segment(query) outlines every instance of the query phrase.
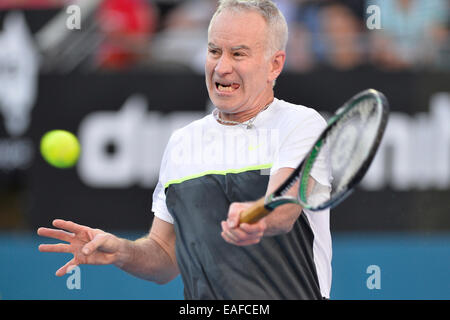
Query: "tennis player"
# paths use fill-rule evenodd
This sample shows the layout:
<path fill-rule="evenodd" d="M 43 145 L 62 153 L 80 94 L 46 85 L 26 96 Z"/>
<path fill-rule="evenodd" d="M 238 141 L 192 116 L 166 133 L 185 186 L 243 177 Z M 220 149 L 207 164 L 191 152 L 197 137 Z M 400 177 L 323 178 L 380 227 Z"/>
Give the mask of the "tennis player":
<path fill-rule="evenodd" d="M 153 196 L 154 219 L 148 235 L 135 241 L 119 238 L 104 231 L 57 219 L 52 223 L 56 228 L 39 228 L 37 234 L 62 240 L 69 243 L 39 245 L 40 252 L 73 252 L 74 258 L 56 272 L 59 277 L 78 264 L 113 264 L 130 274 L 162 284 L 182 275 L 185 299 L 318 299 L 329 298 L 331 283 L 331 241 L 328 210 L 312 213 L 294 204 L 281 205 L 265 218 L 253 224 L 239 224 L 239 214 L 255 200 L 274 190 L 297 166 L 327 123 L 314 109 L 289 103 L 274 97 L 275 81 L 282 71 L 285 62 L 288 31 L 285 19 L 274 3 L 268 0 L 222 0 L 211 20 L 208 32 L 208 51 L 205 66 L 206 84 L 210 98 L 216 108 L 211 114 L 174 132 L 169 141 L 162 160 L 159 181 Z M 314 179 L 324 185 L 329 185 L 329 175 L 325 159 L 321 159 L 324 168 L 313 173 Z"/>

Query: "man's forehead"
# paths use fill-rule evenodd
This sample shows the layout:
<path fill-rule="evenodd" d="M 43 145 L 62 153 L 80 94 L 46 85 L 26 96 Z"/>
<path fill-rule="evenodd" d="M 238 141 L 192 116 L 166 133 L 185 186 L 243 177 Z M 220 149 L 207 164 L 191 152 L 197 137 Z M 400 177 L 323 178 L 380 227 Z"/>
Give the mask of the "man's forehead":
<path fill-rule="evenodd" d="M 256 49 L 260 47 L 264 47 L 267 38 L 266 31 L 266 22 L 262 16 L 257 12 L 251 10 L 247 10 L 236 12 L 230 9 L 226 9 L 213 18 L 208 35 L 208 44 L 211 47 L 226 47 L 227 49 L 231 48 L 233 50 L 247 50 Z"/>

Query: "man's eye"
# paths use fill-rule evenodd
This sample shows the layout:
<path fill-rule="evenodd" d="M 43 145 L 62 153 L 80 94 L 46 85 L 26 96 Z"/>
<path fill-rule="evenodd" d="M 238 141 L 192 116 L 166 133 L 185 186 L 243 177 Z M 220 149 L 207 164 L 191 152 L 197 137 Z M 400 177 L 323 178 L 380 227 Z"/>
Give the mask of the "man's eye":
<path fill-rule="evenodd" d="M 209 53 L 214 55 L 218 54 L 218 50 L 213 49 L 209 49 Z"/>
<path fill-rule="evenodd" d="M 243 52 L 237 52 L 233 53 L 233 56 L 236 58 L 242 58 L 246 56 L 247 55 Z"/>

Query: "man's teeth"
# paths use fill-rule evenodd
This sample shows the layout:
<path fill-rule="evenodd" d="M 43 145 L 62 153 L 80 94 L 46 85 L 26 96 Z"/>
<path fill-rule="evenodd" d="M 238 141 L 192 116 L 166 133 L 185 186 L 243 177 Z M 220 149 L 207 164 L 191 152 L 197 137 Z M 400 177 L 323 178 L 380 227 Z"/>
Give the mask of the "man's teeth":
<path fill-rule="evenodd" d="M 230 85 L 226 86 L 219 84 L 218 83 L 218 88 L 220 91 L 231 92 L 235 90 L 236 88 L 237 90 L 236 86 L 234 86 Z"/>

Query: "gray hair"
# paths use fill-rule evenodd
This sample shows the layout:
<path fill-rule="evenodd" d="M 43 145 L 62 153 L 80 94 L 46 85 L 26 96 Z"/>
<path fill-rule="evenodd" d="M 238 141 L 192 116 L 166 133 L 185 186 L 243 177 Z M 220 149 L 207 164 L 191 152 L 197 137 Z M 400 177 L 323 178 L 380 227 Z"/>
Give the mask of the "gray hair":
<path fill-rule="evenodd" d="M 268 28 L 268 43 L 267 54 L 271 55 L 279 50 L 285 51 L 286 49 L 288 38 L 288 27 L 285 18 L 274 2 L 269 0 L 219 0 L 218 6 L 210 22 L 208 30 L 208 35 L 211 28 L 212 23 L 216 16 L 225 10 L 234 10 L 235 12 L 239 12 L 252 10 L 258 12 L 266 21 Z"/>

